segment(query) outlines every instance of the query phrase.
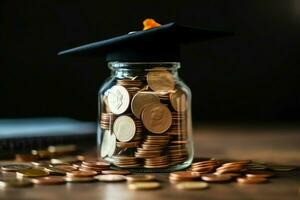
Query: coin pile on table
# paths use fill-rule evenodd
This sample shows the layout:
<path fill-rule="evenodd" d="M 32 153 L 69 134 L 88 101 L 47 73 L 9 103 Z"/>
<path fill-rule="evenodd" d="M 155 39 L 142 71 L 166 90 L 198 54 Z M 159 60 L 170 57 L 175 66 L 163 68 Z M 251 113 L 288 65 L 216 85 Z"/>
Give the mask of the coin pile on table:
<path fill-rule="evenodd" d="M 188 135 L 190 130 L 188 130 L 188 104 L 187 95 L 175 82 L 172 73 L 164 68 L 154 68 L 145 75 L 137 76 L 130 79 L 118 79 L 114 85 L 104 92 L 101 103 L 102 107 L 100 116 L 101 140 L 101 157 L 113 162 L 115 166 L 123 168 L 133 168 L 140 167 L 152 169 L 166 168 L 187 161 L 189 157 L 188 145 L 190 145 Z"/>
<path fill-rule="evenodd" d="M 158 189 L 162 187 L 161 183 L 154 174 L 132 174 L 127 170 L 118 170 L 112 169 L 110 164 L 106 161 L 97 159 L 93 157 L 88 159 L 84 156 L 80 155 L 74 155 L 76 148 L 72 150 L 71 146 L 66 145 L 64 150 L 64 146 L 53 146 L 43 151 L 43 157 L 39 157 L 33 156 L 34 160 L 28 160 L 29 154 L 16 155 L 16 160 L 12 161 L 0 162 L 0 188 L 12 187 L 16 188 L 25 187 L 31 187 L 34 185 L 58 185 L 89 182 L 90 183 L 104 182 L 109 183 L 127 182 L 128 188 L 132 190 L 149 190 Z M 195 162 L 185 171 L 177 171 L 168 174 L 170 182 L 179 190 L 201 190 L 209 188 L 213 183 L 229 183 L 234 182 L 245 185 L 250 184 L 259 184 L 269 182 L 270 178 L 276 177 L 276 171 L 282 172 L 286 172 L 297 169 L 291 166 L 273 165 L 246 160 L 234 161 L 227 161 L 212 159 L 207 159 Z M 140 163 L 138 162 L 136 157 L 118 156 L 114 156 L 114 160 L 116 160 L 120 166 L 131 167 L 139 167 Z M 163 167 L 168 159 L 168 155 L 155 157 L 145 158 L 145 164 L 149 167 Z M 73 159 L 62 159 L 63 163 L 51 163 L 52 158 L 58 159 L 68 157 L 72 156 L 77 159 L 75 163 Z M 50 154 L 49 158 L 45 159 L 46 151 L 51 150 L 57 154 Z M 21 162 L 20 158 L 27 158 Z M 34 154 L 40 150 L 35 150 Z"/>

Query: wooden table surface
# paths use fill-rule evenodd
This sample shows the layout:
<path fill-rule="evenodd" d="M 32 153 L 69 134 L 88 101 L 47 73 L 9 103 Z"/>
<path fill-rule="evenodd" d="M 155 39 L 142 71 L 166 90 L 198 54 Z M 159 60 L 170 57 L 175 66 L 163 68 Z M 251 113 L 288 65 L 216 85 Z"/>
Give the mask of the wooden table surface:
<path fill-rule="evenodd" d="M 0 199 L 32 200 L 45 199 L 86 199 L 91 200 L 95 199 L 112 200 L 153 200 L 170 199 L 174 200 L 179 199 L 218 199 L 222 200 L 227 199 L 281 199 L 300 199 L 300 169 L 289 172 L 276 172 L 277 177 L 271 179 L 270 183 L 253 185 L 240 185 L 234 182 L 226 184 L 210 184 L 210 188 L 206 190 L 192 191 L 184 191 L 178 190 L 168 182 L 168 174 L 157 174 L 157 176 L 162 182 L 163 187 L 159 190 L 147 191 L 133 191 L 128 189 L 126 183 L 92 183 L 70 184 L 59 186 L 35 186 L 31 188 L 22 188 L 18 189 L 10 188 L 0 190 Z M 213 157 L 219 159 L 251 159 L 256 161 L 271 162 L 279 164 L 300 166 L 300 128 L 282 127 L 272 128 L 254 127 L 206 126 L 201 126 L 194 131 L 194 137 L 196 153 L 196 157 Z"/>

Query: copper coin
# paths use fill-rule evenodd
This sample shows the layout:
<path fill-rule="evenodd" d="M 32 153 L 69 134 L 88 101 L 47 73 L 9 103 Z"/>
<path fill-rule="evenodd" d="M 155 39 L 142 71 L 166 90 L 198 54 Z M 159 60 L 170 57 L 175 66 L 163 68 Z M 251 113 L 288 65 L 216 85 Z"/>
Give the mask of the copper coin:
<path fill-rule="evenodd" d="M 272 170 L 275 171 L 291 171 L 297 169 L 297 167 L 290 166 L 276 165 L 268 165 L 267 167 Z"/>
<path fill-rule="evenodd" d="M 113 174 L 122 175 L 126 175 L 130 174 L 130 171 L 126 170 L 104 170 L 103 169 L 102 174 Z"/>
<path fill-rule="evenodd" d="M 201 179 L 207 182 L 226 182 L 231 180 L 232 178 L 231 176 L 224 174 L 220 175 L 212 174 L 207 174 L 205 175 L 204 175 L 200 178 L 203 178 Z"/>
<path fill-rule="evenodd" d="M 175 82 L 172 74 L 166 70 L 159 69 L 154 68 L 153 71 L 149 72 L 147 75 L 147 81 L 150 88 L 155 91 L 169 91 L 173 90 L 175 86 Z"/>
<path fill-rule="evenodd" d="M 140 119 L 142 112 L 146 105 L 152 103 L 159 103 L 160 101 L 158 96 L 152 93 L 143 91 L 141 92 L 136 93 L 132 100 L 131 104 L 131 108 L 132 112 L 136 118 Z"/>
<path fill-rule="evenodd" d="M 87 166 L 94 167 L 108 167 L 111 165 L 105 161 L 83 161 L 82 164 Z"/>
<path fill-rule="evenodd" d="M 181 90 L 182 89 L 178 89 L 174 92 L 176 93 L 170 93 L 170 100 L 171 104 L 175 111 L 176 110 L 178 112 L 184 112 L 187 108 L 187 98 L 186 93 Z"/>
<path fill-rule="evenodd" d="M 65 182 L 64 178 L 55 176 L 50 176 L 48 177 L 43 177 L 35 179 L 32 180 L 33 183 L 39 185 L 51 185 L 64 184 Z"/>
<path fill-rule="evenodd" d="M 146 129 L 153 133 L 159 134 L 163 133 L 169 129 L 172 123 L 172 116 L 170 110 L 165 105 L 158 103 L 153 103 L 146 106 L 142 113 L 142 120 L 144 125 Z"/>
<path fill-rule="evenodd" d="M 248 178 L 237 178 L 237 182 L 243 184 L 253 184 L 264 183 L 268 181 L 268 179 L 261 177 L 252 178 L 246 177 Z"/>
<path fill-rule="evenodd" d="M 246 174 L 246 176 L 251 178 L 252 177 L 256 177 L 254 178 L 261 177 L 266 178 L 273 177 L 274 175 L 274 173 L 266 171 L 247 171 Z"/>
<path fill-rule="evenodd" d="M 97 175 L 97 172 L 93 171 L 89 171 L 88 170 L 84 171 L 76 171 L 68 172 L 65 174 L 69 177 L 91 177 Z"/>

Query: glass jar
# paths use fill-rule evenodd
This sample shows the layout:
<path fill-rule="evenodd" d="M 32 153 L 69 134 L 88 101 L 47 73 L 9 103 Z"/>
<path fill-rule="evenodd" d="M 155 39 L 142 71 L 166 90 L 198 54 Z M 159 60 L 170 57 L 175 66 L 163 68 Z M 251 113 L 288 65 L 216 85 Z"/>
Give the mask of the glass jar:
<path fill-rule="evenodd" d="M 111 70 L 111 77 L 104 83 L 99 92 L 99 113 L 97 137 L 97 148 L 99 158 L 104 159 L 110 162 L 114 168 L 125 168 L 131 171 L 142 172 L 168 172 L 186 168 L 191 164 L 194 154 L 192 132 L 191 103 L 191 92 L 189 88 L 178 76 L 179 62 L 109 62 L 108 66 Z"/>

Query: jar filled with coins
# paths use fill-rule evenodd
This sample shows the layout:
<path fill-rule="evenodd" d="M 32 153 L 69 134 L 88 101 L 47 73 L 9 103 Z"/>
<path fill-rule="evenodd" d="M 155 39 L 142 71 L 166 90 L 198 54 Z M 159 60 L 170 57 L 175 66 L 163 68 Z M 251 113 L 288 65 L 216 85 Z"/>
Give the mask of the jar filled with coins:
<path fill-rule="evenodd" d="M 103 85 L 99 92 L 99 109 L 98 132 L 97 136 L 99 157 L 108 161 L 116 168 L 126 168 L 135 171 L 148 171 L 159 172 L 179 170 L 187 167 L 191 164 L 193 157 L 192 123 L 191 114 L 191 94 L 190 90 L 178 76 L 179 62 L 157 62 L 153 63 L 149 62 L 109 62 L 108 66 L 111 70 L 111 76 Z"/>

